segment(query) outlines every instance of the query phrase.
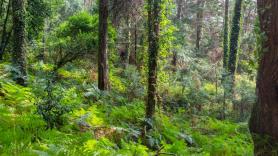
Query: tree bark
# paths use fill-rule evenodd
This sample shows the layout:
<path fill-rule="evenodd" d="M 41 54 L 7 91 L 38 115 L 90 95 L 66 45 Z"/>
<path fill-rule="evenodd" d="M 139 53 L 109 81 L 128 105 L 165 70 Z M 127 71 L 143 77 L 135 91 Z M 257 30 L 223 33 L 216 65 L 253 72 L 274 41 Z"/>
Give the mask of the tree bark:
<path fill-rule="evenodd" d="M 126 26 L 124 31 L 125 35 L 125 42 L 126 40 L 125 47 L 124 62 L 123 61 L 124 65 L 124 69 L 125 68 L 127 67 L 129 63 L 129 59 L 131 52 L 131 29 L 130 25 L 131 25 L 130 23 L 131 21 L 129 16 L 127 16 L 126 19 Z"/>
<path fill-rule="evenodd" d="M 197 0 L 197 5 L 198 9 L 197 13 L 196 28 L 196 50 L 198 50 L 199 52 L 200 47 L 200 43 L 202 35 L 203 18 L 203 14 L 204 0 Z"/>
<path fill-rule="evenodd" d="M 109 76 L 108 57 L 108 53 L 107 51 L 108 47 L 107 43 L 108 37 L 108 0 L 100 0 L 99 3 L 99 40 L 98 59 L 98 88 L 101 90 L 108 90 L 109 88 Z"/>
<path fill-rule="evenodd" d="M 180 21 L 181 20 L 182 14 L 182 6 L 183 8 L 182 4 L 183 0 L 176 0 L 177 8 L 177 14 L 176 18 L 178 18 L 175 20 Z"/>
<path fill-rule="evenodd" d="M 2 33 L 0 47 L 0 61 L 3 60 L 3 56 L 5 51 L 6 46 L 8 43 L 11 33 L 9 32 L 7 32 L 7 28 L 8 22 L 10 16 L 11 0 L 9 0 L 8 3 L 7 9 L 4 21 Z"/>
<path fill-rule="evenodd" d="M 223 46 L 223 69 L 222 78 L 222 82 L 224 89 L 223 105 L 222 114 L 222 119 L 225 119 L 226 106 L 226 102 L 227 86 L 227 71 L 229 55 L 229 44 L 228 46 L 229 38 L 229 5 L 229 0 L 225 0 L 225 8 L 224 23 Z"/>
<path fill-rule="evenodd" d="M 26 61 L 25 36 L 25 17 L 24 19 L 25 13 L 24 4 L 24 0 L 12 0 L 13 18 L 13 31 L 14 35 L 13 40 L 13 56 L 12 56 L 15 69 L 13 73 L 14 80 L 15 80 L 17 84 L 24 86 L 26 86 L 27 75 L 26 66 Z"/>
<path fill-rule="evenodd" d="M 148 47 L 149 55 L 149 62 L 148 67 L 149 65 L 148 78 L 148 95 L 146 107 L 146 117 L 147 119 L 151 119 L 153 118 L 155 113 L 156 97 L 157 77 L 157 65 L 159 49 L 159 39 L 160 19 L 160 5 L 161 1 L 159 0 L 148 0 L 148 35 L 149 49 Z"/>
<path fill-rule="evenodd" d="M 230 47 L 228 65 L 228 95 L 229 97 L 232 93 L 233 94 L 234 85 L 236 69 L 237 62 L 238 48 L 239 36 L 241 27 L 240 22 L 241 24 L 241 13 L 243 0 L 236 0 L 234 11 L 234 17 L 233 17 L 231 33 L 230 38 Z"/>
<path fill-rule="evenodd" d="M 228 59 L 229 56 L 228 51 L 229 46 L 228 45 L 229 36 L 228 38 L 229 27 L 228 29 L 229 23 L 229 0 L 225 0 L 225 10 L 224 25 L 224 33 L 223 38 L 224 36 L 223 45 L 223 49 L 224 53 L 223 60 L 223 66 L 224 70 L 227 69 Z"/>
<path fill-rule="evenodd" d="M 253 138 L 255 146 L 255 155 L 267 156 L 274 155 L 278 155 L 278 131 L 278 82 L 278 37 L 278 0 L 257 0 L 259 18 L 260 22 L 260 26 L 261 30 L 264 35 L 262 43 L 262 54 L 260 59 L 259 66 L 257 81 L 257 103 L 254 105 L 249 125 L 250 130 L 253 135 Z"/>
<path fill-rule="evenodd" d="M 138 35 L 137 28 L 138 30 L 137 25 L 137 24 L 135 21 L 134 25 L 133 36 L 133 49 L 131 51 L 129 59 L 129 64 L 134 65 L 136 65 L 137 57 L 137 49 Z"/>

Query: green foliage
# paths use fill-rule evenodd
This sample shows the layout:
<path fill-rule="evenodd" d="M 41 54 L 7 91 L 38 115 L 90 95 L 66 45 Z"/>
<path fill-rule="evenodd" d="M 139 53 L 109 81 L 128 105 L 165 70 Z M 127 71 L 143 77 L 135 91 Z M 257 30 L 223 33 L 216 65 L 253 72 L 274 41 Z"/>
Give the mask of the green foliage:
<path fill-rule="evenodd" d="M 45 19 L 48 17 L 50 17 L 51 11 L 51 9 L 49 4 L 50 3 L 45 0 L 28 0 L 28 4 L 26 9 L 27 11 L 27 27 L 28 37 L 32 39 L 34 39 L 39 36 L 39 32 L 40 32 L 44 29 L 45 23 Z"/>
<path fill-rule="evenodd" d="M 125 10 L 125 4 L 121 8 L 123 12 L 130 15 L 130 44 L 129 51 L 135 49 L 135 37 L 137 37 L 136 44 L 136 66 L 129 65 L 125 68 L 119 67 L 121 57 L 119 53 L 126 44 L 126 38 L 122 38 L 126 26 L 120 22 L 109 23 L 108 34 L 109 71 L 110 91 L 100 91 L 97 87 L 97 58 L 99 22 L 97 2 L 93 2 L 92 8 L 83 5 L 84 0 L 28 0 L 27 9 L 27 29 L 29 37 L 27 41 L 28 63 L 28 87 L 18 86 L 12 81 L 10 71 L 15 70 L 6 63 L 0 63 L 0 155 L 23 155 L 30 156 L 35 155 L 79 156 L 86 155 L 112 156 L 116 155 L 123 156 L 174 155 L 180 156 L 198 155 L 203 156 L 216 155 L 214 156 L 253 155 L 253 146 L 246 121 L 250 113 L 251 106 L 255 101 L 255 81 L 257 65 L 262 50 L 260 43 L 265 39 L 259 29 L 258 20 L 253 30 L 252 20 L 243 27 L 249 33 L 241 32 L 242 43 L 236 48 L 236 36 L 232 37 L 232 45 L 236 50 L 241 51 L 239 59 L 239 67 L 235 76 L 235 98 L 227 100 L 227 120 L 217 120 L 222 109 L 222 102 L 224 86 L 220 85 L 222 41 L 220 37 L 223 25 L 219 24 L 223 17 L 222 3 L 215 1 L 206 1 L 202 35 L 202 50 L 204 55 L 198 56 L 195 51 L 195 18 L 197 11 L 195 1 L 190 0 L 182 5 L 182 15 L 180 20 L 176 21 L 175 1 L 161 0 L 160 32 L 159 41 L 160 46 L 158 59 L 157 86 L 157 106 L 154 122 L 149 123 L 153 129 L 145 133 L 143 126 L 145 114 L 147 71 L 147 64 L 146 9 L 141 8 L 135 11 L 140 13 L 132 14 Z M 172 65 L 173 52 L 177 53 L 177 64 L 174 70 Z M 240 27 L 241 23 L 236 20 L 232 30 L 237 31 Z M 256 4 L 250 1 L 250 8 L 241 9 L 243 15 Z M 10 44 L 6 50 L 12 54 Z M 43 59 L 36 57 L 44 54 Z M 6 2 L 3 9 L 6 10 Z M 136 35 L 133 33 L 136 27 Z M 3 20 L 1 15 L 1 24 Z"/>
<path fill-rule="evenodd" d="M 98 44 L 98 16 L 94 15 L 91 15 L 87 12 L 78 12 L 59 25 L 52 34 L 50 38 L 48 43 L 50 50 L 48 55 L 52 58 L 51 62 L 55 64 L 57 68 L 61 68 L 66 64 L 87 56 L 96 56 L 97 48 Z M 108 33 L 110 41 L 110 46 L 114 45 L 115 31 L 110 25 L 109 28 Z"/>
<path fill-rule="evenodd" d="M 124 106 L 122 106 L 116 107 L 111 110 L 111 114 L 108 115 L 111 117 L 110 122 L 115 124 L 118 123 L 122 123 L 129 124 L 127 123 L 134 124 L 140 124 L 141 120 L 142 122 L 142 118 L 144 115 L 144 103 L 141 101 L 135 101 L 131 103 Z"/>

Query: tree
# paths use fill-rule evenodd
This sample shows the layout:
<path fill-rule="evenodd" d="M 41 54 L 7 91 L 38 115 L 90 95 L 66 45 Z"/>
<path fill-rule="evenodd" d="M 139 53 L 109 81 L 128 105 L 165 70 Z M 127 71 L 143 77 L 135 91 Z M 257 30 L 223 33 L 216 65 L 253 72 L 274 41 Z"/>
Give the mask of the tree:
<path fill-rule="evenodd" d="M 13 56 L 12 56 L 15 69 L 13 73 L 13 76 L 17 84 L 25 86 L 26 84 L 27 73 L 26 68 L 26 59 L 25 38 L 25 17 L 24 19 L 25 13 L 25 9 L 24 0 L 12 0 L 13 18 L 13 31 L 14 35 L 13 40 Z"/>
<path fill-rule="evenodd" d="M 108 59 L 108 53 L 107 51 L 108 47 L 107 43 L 108 37 L 108 0 L 100 0 L 99 3 L 99 38 L 98 61 L 98 88 L 101 90 L 108 90 L 109 88 L 109 78 Z"/>
<path fill-rule="evenodd" d="M 200 48 L 200 44 L 202 32 L 203 20 L 203 14 L 204 0 L 197 0 L 197 8 L 198 6 L 197 14 L 196 29 L 196 49 L 199 50 Z"/>
<path fill-rule="evenodd" d="M 229 47 L 228 44 L 229 36 L 228 38 L 229 22 L 229 0 L 225 0 L 225 10 L 224 25 L 224 33 L 223 48 L 224 53 L 223 60 L 223 66 L 224 70 L 227 69 L 228 59 L 229 55 L 228 54 Z"/>
<path fill-rule="evenodd" d="M 229 78 L 228 76 L 229 83 L 228 90 L 228 94 L 231 94 L 233 91 L 234 83 L 235 79 L 235 75 L 237 62 L 238 49 L 239 37 L 241 26 L 240 27 L 241 19 L 241 13 L 243 0 L 236 0 L 234 11 L 234 14 L 233 18 L 231 31 L 230 38 L 230 48 L 229 52 L 228 69 Z"/>
<path fill-rule="evenodd" d="M 225 0 L 225 7 L 224 24 L 224 31 L 223 38 L 224 36 L 223 43 L 223 53 L 224 51 L 223 58 L 223 72 L 224 70 L 223 77 L 223 85 L 226 89 L 227 81 L 226 83 L 227 70 L 229 54 L 229 37 L 228 32 L 229 34 L 229 0 Z M 224 90 L 224 96 L 223 109 L 222 116 L 223 120 L 225 118 L 226 106 L 226 93 Z"/>
<path fill-rule="evenodd" d="M 0 47 L 0 61 L 3 60 L 3 56 L 5 52 L 6 47 L 9 42 L 12 32 L 12 30 L 8 30 L 8 26 L 10 17 L 11 1 L 12 0 L 9 0 L 8 3 L 5 16 L 3 25 L 1 38 Z M 2 11 L 1 9 L 0 15 L 2 16 Z M 2 10 L 3 0 L 2 2 L 1 8 Z"/>
<path fill-rule="evenodd" d="M 257 0 L 259 18 L 260 24 L 260 28 L 263 35 L 261 56 L 259 63 L 258 75 L 257 80 L 257 103 L 254 105 L 252 114 L 250 119 L 249 128 L 252 133 L 255 146 L 255 155 L 277 155 L 278 151 L 277 145 L 278 141 L 278 135 L 277 131 L 278 127 L 278 100 L 277 96 L 278 88 L 277 84 L 278 80 L 278 63 L 278 37 L 277 39 L 278 31 L 278 0 Z M 268 137 L 270 139 L 265 139 Z"/>
<path fill-rule="evenodd" d="M 160 15 L 161 7 L 160 5 L 161 1 L 159 0 L 148 0 L 148 44 L 149 60 L 148 65 L 149 69 L 148 74 L 148 94 L 146 108 L 146 118 L 148 119 L 152 119 L 154 115 L 155 111 L 156 100 L 156 96 L 157 76 L 157 63 L 158 59 L 159 43 L 159 39 L 160 19 Z"/>

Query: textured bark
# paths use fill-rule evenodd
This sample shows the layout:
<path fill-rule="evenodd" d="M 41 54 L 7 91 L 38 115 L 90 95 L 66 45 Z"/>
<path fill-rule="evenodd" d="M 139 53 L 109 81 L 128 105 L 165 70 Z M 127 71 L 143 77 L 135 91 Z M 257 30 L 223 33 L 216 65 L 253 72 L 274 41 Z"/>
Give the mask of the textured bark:
<path fill-rule="evenodd" d="M 157 65 L 159 49 L 159 37 L 160 17 L 160 0 L 148 0 L 148 34 L 149 50 L 148 48 L 149 54 L 149 62 L 148 67 L 149 65 L 148 78 L 148 95 L 146 107 L 146 118 L 151 119 L 152 119 L 155 113 L 156 97 L 157 77 Z"/>
<path fill-rule="evenodd" d="M 203 14 L 204 0 L 197 0 L 197 5 L 198 9 L 197 14 L 196 29 L 196 49 L 199 50 L 200 48 L 200 43 L 202 35 L 203 18 Z"/>
<path fill-rule="evenodd" d="M 223 49 L 224 53 L 223 60 L 223 66 L 224 70 L 227 69 L 228 59 L 229 55 L 228 54 L 228 39 L 229 41 L 228 33 L 229 27 L 228 29 L 229 23 L 229 0 L 225 0 L 225 10 L 224 25 L 224 33 L 223 38 L 224 36 L 223 45 Z"/>
<path fill-rule="evenodd" d="M 107 51 L 108 47 L 107 43 L 108 37 L 108 0 L 100 0 L 99 3 L 99 41 L 98 60 L 98 88 L 101 90 L 108 90 L 109 88 L 109 80 L 108 53 Z"/>
<path fill-rule="evenodd" d="M 133 47 L 130 54 L 129 59 L 129 64 L 136 65 L 137 55 L 137 48 L 138 36 L 138 32 L 137 32 L 138 30 L 136 22 L 134 25 L 133 36 L 132 34 L 133 38 Z"/>
<path fill-rule="evenodd" d="M 278 155 L 278 150 L 277 146 L 278 140 L 278 81 L 278 37 L 278 0 L 257 0 L 259 18 L 260 22 L 260 27 L 262 32 L 265 36 L 265 40 L 262 41 L 262 55 L 260 59 L 259 66 L 257 82 L 257 102 L 253 108 L 253 110 L 250 121 L 249 126 L 252 133 L 255 146 L 255 154 L 264 156 L 273 155 Z M 268 140 L 264 137 L 268 136 L 270 138 Z M 262 140 L 266 140 L 263 142 Z"/>
<path fill-rule="evenodd" d="M 24 4 L 24 0 L 12 0 L 13 18 L 13 30 L 14 34 L 13 41 L 13 54 L 12 59 L 13 57 L 13 63 L 16 70 L 15 69 L 13 77 L 17 84 L 25 86 L 26 84 L 27 75 L 26 66 L 26 60 L 25 56 L 26 51 L 25 46 L 25 17 L 24 19 L 25 13 Z"/>
<path fill-rule="evenodd" d="M 0 46 L 0 61 L 3 60 L 3 56 L 7 45 L 9 41 L 9 39 L 11 35 L 11 30 L 9 33 L 7 30 L 8 21 L 10 16 L 11 0 L 9 0 L 8 3 L 7 9 L 5 17 L 3 26 L 1 39 Z M 1 16 L 1 12 L 0 14 Z M 2 5 L 1 6 L 2 8 Z"/>
<path fill-rule="evenodd" d="M 230 38 L 230 47 L 228 65 L 228 70 L 229 74 L 228 81 L 229 83 L 228 88 L 228 92 L 229 96 L 232 94 L 234 86 L 235 75 L 237 63 L 238 47 L 239 37 L 241 26 L 240 27 L 241 20 L 241 16 L 242 6 L 243 0 L 236 0 L 234 11 L 234 17 L 233 17 L 231 33 Z"/>
<path fill-rule="evenodd" d="M 223 119 L 225 119 L 226 106 L 227 86 L 227 70 L 229 54 L 229 44 L 228 46 L 229 38 L 229 5 L 229 0 L 225 0 L 225 10 L 224 19 L 224 23 L 223 46 L 223 71 L 222 80 L 223 86 L 225 90 L 224 90 L 223 107 L 221 117 Z"/>

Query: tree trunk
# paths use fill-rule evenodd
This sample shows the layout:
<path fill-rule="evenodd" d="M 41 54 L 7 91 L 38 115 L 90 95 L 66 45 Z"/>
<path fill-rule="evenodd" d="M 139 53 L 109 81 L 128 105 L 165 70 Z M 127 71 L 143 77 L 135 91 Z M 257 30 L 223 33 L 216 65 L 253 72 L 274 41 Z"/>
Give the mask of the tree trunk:
<path fill-rule="evenodd" d="M 130 47 L 131 43 L 130 45 L 131 41 L 130 43 L 131 37 L 131 32 L 130 21 L 130 17 L 126 17 L 126 26 L 124 30 L 125 36 L 125 46 L 124 61 L 124 68 L 126 68 L 127 67 L 129 63 L 129 59 L 131 51 L 131 45 Z"/>
<path fill-rule="evenodd" d="M 223 38 L 224 36 L 223 45 L 223 49 L 224 53 L 223 60 L 223 67 L 225 71 L 227 68 L 229 54 L 228 53 L 228 48 L 229 48 L 228 44 L 229 36 L 228 38 L 229 27 L 228 29 L 229 23 L 229 0 L 225 0 L 225 10 L 224 25 L 224 33 Z"/>
<path fill-rule="evenodd" d="M 197 0 L 197 5 L 198 9 L 197 13 L 196 28 L 196 50 L 198 50 L 199 52 L 200 46 L 201 37 L 202 33 L 203 19 L 203 14 L 204 0 Z"/>
<path fill-rule="evenodd" d="M 26 67 L 26 60 L 25 56 L 26 51 L 25 46 L 25 17 L 24 19 L 25 13 L 24 4 L 24 0 L 12 0 L 13 18 L 13 29 L 14 35 L 13 39 L 14 43 L 13 48 L 13 62 L 15 69 L 15 71 L 13 73 L 14 78 L 17 84 L 24 86 L 26 85 L 27 74 Z"/>
<path fill-rule="evenodd" d="M 235 77 L 237 61 L 238 49 L 239 36 L 241 27 L 240 25 L 241 21 L 241 13 L 243 0 L 236 0 L 234 11 L 234 17 L 233 17 L 231 33 L 230 38 L 230 47 L 228 65 L 228 92 L 228 96 L 230 96 L 233 94 Z"/>
<path fill-rule="evenodd" d="M 160 0 L 148 0 L 148 34 L 149 50 L 148 48 L 149 54 L 149 59 L 148 86 L 148 95 L 146 107 L 146 118 L 148 119 L 152 119 L 154 115 L 155 111 L 156 100 L 156 96 L 157 76 L 157 65 L 159 49 L 159 38 L 160 18 Z"/>
<path fill-rule="evenodd" d="M 101 90 L 108 90 L 109 88 L 109 80 L 108 53 L 107 51 L 108 47 L 107 43 L 108 37 L 108 0 L 100 0 L 99 3 L 99 41 L 98 60 L 98 88 Z"/>
<path fill-rule="evenodd" d="M 226 101 L 227 79 L 227 70 L 229 54 L 229 44 L 228 46 L 229 38 L 229 5 L 229 0 L 225 0 L 225 11 L 224 24 L 223 45 L 223 69 L 222 82 L 224 89 L 223 105 L 222 114 L 222 119 L 225 119 L 226 105 Z"/>
<path fill-rule="evenodd" d="M 2 33 L 0 47 L 0 61 L 3 60 L 3 56 L 5 51 L 6 46 L 8 43 L 11 33 L 9 32 L 7 32 L 7 28 L 10 12 L 11 4 L 11 0 L 9 0 L 6 13 L 4 21 Z M 0 14 L 1 16 L 1 12 Z"/>
<path fill-rule="evenodd" d="M 277 146 L 278 142 L 278 83 L 278 37 L 277 39 L 278 33 L 278 0 L 257 0 L 258 7 L 258 11 L 260 23 L 260 27 L 265 40 L 262 41 L 262 55 L 260 59 L 259 66 L 257 82 L 257 102 L 254 106 L 249 125 L 250 130 L 253 135 L 253 138 L 255 146 L 255 155 L 267 156 L 274 155 L 278 155 L 278 150 Z"/>
<path fill-rule="evenodd" d="M 129 64 L 136 65 L 137 55 L 137 49 L 138 35 L 137 28 L 138 30 L 137 25 L 137 24 L 136 21 L 134 25 L 133 36 L 133 49 L 131 51 L 129 59 Z"/>
<path fill-rule="evenodd" d="M 176 3 L 177 1 L 176 5 L 177 3 L 177 14 L 176 18 L 178 18 L 175 20 L 180 21 L 181 20 L 182 12 L 182 6 L 183 8 L 182 4 L 183 0 L 177 0 Z"/>

